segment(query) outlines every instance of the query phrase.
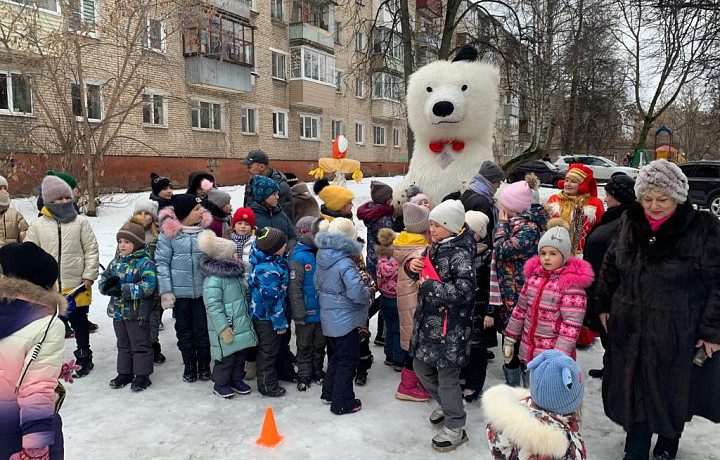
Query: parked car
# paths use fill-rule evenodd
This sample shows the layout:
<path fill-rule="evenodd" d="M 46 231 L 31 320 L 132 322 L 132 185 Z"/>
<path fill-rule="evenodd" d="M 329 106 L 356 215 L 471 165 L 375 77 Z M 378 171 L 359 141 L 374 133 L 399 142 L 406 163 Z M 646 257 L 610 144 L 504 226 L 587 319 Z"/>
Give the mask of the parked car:
<path fill-rule="evenodd" d="M 541 184 L 549 185 L 558 188 L 558 181 L 565 179 L 565 172 L 560 171 L 551 162 L 540 160 L 534 160 L 519 165 L 508 174 L 507 182 L 511 183 L 523 180 L 528 173 L 534 173 L 539 179 Z"/>
<path fill-rule="evenodd" d="M 625 174 L 635 179 L 640 171 L 636 168 L 621 166 L 606 158 L 598 156 L 586 155 L 568 155 L 564 156 L 560 156 L 554 165 L 561 171 L 567 171 L 570 164 L 579 163 L 584 165 L 593 171 L 596 181 L 606 182 L 612 177 L 618 174 Z"/>
<path fill-rule="evenodd" d="M 679 165 L 685 175 L 687 176 L 689 185 L 689 196 L 692 203 L 702 207 L 706 207 L 717 216 L 720 217 L 720 161 L 696 161 Z"/>

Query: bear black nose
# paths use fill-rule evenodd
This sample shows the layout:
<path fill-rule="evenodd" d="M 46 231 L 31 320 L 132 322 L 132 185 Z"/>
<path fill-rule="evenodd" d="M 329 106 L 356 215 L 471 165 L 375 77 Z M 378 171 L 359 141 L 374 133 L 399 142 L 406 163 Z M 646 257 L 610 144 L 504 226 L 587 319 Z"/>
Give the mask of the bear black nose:
<path fill-rule="evenodd" d="M 433 109 L 433 114 L 440 117 L 445 117 L 450 115 L 454 112 L 454 107 L 452 103 L 447 101 L 442 101 L 434 104 Z"/>

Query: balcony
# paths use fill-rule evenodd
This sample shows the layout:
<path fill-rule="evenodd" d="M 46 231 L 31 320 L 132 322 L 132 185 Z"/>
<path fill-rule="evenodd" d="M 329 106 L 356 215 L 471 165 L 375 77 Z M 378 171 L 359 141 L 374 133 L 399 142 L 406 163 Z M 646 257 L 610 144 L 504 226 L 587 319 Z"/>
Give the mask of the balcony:
<path fill-rule="evenodd" d="M 290 26 L 289 37 L 291 46 L 302 45 L 307 45 L 325 50 L 330 53 L 334 53 L 334 45 L 335 43 L 333 35 L 329 32 L 323 29 L 307 23 L 291 23 Z"/>
<path fill-rule="evenodd" d="M 377 120 L 388 121 L 394 120 L 403 117 L 402 107 L 400 102 L 386 99 L 373 99 L 371 104 L 372 118 Z"/>
<path fill-rule="evenodd" d="M 426 9 L 435 15 L 440 15 L 442 12 L 442 5 L 441 0 L 416 0 L 416 8 L 419 10 Z"/>
<path fill-rule="evenodd" d="M 373 72 L 389 72 L 401 75 L 403 74 L 403 64 L 402 60 L 394 58 L 388 55 L 384 56 L 380 54 L 375 54 L 371 56 L 370 63 L 370 67 Z"/>
<path fill-rule="evenodd" d="M 320 109 L 331 108 L 336 105 L 336 88 L 329 85 L 303 79 L 295 79 L 289 81 L 289 96 L 291 104 L 298 104 L 304 106 L 319 108 Z"/>
<path fill-rule="evenodd" d="M 225 11 L 230 13 L 241 18 L 248 19 L 250 18 L 250 7 L 248 3 L 242 0 L 205 0 L 208 4 L 217 9 Z"/>
<path fill-rule="evenodd" d="M 195 85 L 227 90 L 235 92 L 247 92 L 251 91 L 251 66 L 240 65 L 223 61 L 209 57 L 199 56 L 193 56 L 185 58 L 186 83 L 190 85 Z"/>

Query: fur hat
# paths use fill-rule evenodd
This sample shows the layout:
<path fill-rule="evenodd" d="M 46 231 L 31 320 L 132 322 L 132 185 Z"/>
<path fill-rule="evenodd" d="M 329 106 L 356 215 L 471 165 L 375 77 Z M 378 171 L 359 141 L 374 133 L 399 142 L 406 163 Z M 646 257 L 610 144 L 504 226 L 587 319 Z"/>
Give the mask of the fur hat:
<path fill-rule="evenodd" d="M 538 251 L 544 247 L 552 247 L 560 251 L 563 256 L 563 261 L 566 262 L 571 255 L 572 247 L 572 243 L 568 229 L 569 227 L 567 223 L 561 218 L 553 218 L 548 221 L 548 229 L 541 237 L 538 244 Z"/>
<path fill-rule="evenodd" d="M 597 197 L 597 185 L 595 180 L 593 170 L 582 164 L 571 164 L 566 174 L 566 179 L 572 178 L 574 180 L 580 183 L 578 190 L 578 194 L 589 194 L 594 197 Z M 557 182 L 561 189 L 564 188 L 565 180 L 562 180 Z"/>
<path fill-rule="evenodd" d="M 375 251 L 378 256 L 392 257 L 393 253 L 393 242 L 398 235 L 390 228 L 381 228 L 377 234 L 377 241 L 379 243 L 375 245 Z"/>
<path fill-rule="evenodd" d="M 487 160 L 482 163 L 478 173 L 491 183 L 498 182 L 502 182 L 505 178 L 502 168 L 492 161 Z"/>
<path fill-rule="evenodd" d="M 332 220 L 329 225 L 327 232 L 333 234 L 338 234 L 347 238 L 353 241 L 357 240 L 357 230 L 352 220 L 345 218 L 339 217 Z"/>
<path fill-rule="evenodd" d="M 381 204 L 387 204 L 388 199 L 392 198 L 393 194 L 392 188 L 388 185 L 382 182 L 372 180 L 370 187 L 371 198 L 374 203 Z"/>
<path fill-rule="evenodd" d="M 134 207 L 134 214 L 138 214 L 139 212 L 143 211 L 147 212 L 152 215 L 153 219 L 156 220 L 158 219 L 158 209 L 159 207 L 158 202 L 149 199 L 141 198 L 136 201 Z"/>
<path fill-rule="evenodd" d="M 487 235 L 487 226 L 489 223 L 489 218 L 484 212 L 470 210 L 465 212 L 465 221 L 471 229 L 475 233 L 479 236 L 482 241 Z"/>
<path fill-rule="evenodd" d="M 60 172 L 56 172 L 52 170 L 46 171 L 46 175 L 55 176 L 61 179 L 70 186 L 73 191 L 77 186 L 77 182 L 76 178 L 69 174 Z"/>
<path fill-rule="evenodd" d="M 637 200 L 635 193 L 635 180 L 629 176 L 624 174 L 619 174 L 612 177 L 606 184 L 604 188 L 607 194 L 610 195 L 623 205 L 631 204 Z"/>
<path fill-rule="evenodd" d="M 316 218 L 312 216 L 304 216 L 297 221 L 295 225 L 295 231 L 298 236 L 298 241 L 302 243 L 307 246 L 314 247 L 314 235 L 312 231 L 313 223 Z"/>
<path fill-rule="evenodd" d="M 134 250 L 138 250 L 145 245 L 145 231 L 144 227 L 145 223 L 144 219 L 140 216 L 134 215 L 120 228 L 116 235 L 116 240 L 122 238 L 131 242 L 134 246 Z"/>
<path fill-rule="evenodd" d="M 180 221 L 184 220 L 192 211 L 195 207 L 197 205 L 202 203 L 202 200 L 194 195 L 188 194 L 177 194 L 172 197 L 171 201 L 171 205 L 173 206 L 176 218 Z"/>
<path fill-rule="evenodd" d="M 527 182 L 523 181 L 519 181 L 505 187 L 501 193 L 499 200 L 500 205 L 510 211 L 520 213 L 528 210 L 532 203 L 532 199 L 533 191 Z"/>
<path fill-rule="evenodd" d="M 172 187 L 172 183 L 169 178 L 160 176 L 153 172 L 150 174 L 151 182 L 151 188 L 154 195 L 158 195 L 164 189 L 168 187 Z"/>
<path fill-rule="evenodd" d="M 541 204 L 541 199 L 539 191 L 540 181 L 538 177 L 533 173 L 528 173 L 525 177 L 525 181 L 529 186 L 532 190 L 532 204 Z"/>
<path fill-rule="evenodd" d="M 403 220 L 406 231 L 416 234 L 426 234 L 430 226 L 429 215 L 430 211 L 427 207 L 416 204 L 411 201 L 404 203 L 402 207 L 403 215 Z"/>
<path fill-rule="evenodd" d="M 268 177 L 261 175 L 255 175 L 252 180 L 252 187 L 253 195 L 255 199 L 258 203 L 262 203 L 264 201 L 273 193 L 279 190 L 279 185 L 272 179 Z"/>
<path fill-rule="evenodd" d="M 227 193 L 215 188 L 211 188 L 213 189 L 208 190 L 208 201 L 216 206 L 217 208 L 222 209 L 225 205 L 229 204 L 231 200 L 231 196 Z"/>
<path fill-rule="evenodd" d="M 354 200 L 354 194 L 349 190 L 343 187 L 335 185 L 329 185 L 329 182 L 324 178 L 316 181 L 313 186 L 314 191 L 324 203 L 327 209 L 334 212 L 340 212 L 346 205 Z"/>
<path fill-rule="evenodd" d="M 286 237 L 283 232 L 278 229 L 270 227 L 264 227 L 256 230 L 256 247 L 268 255 L 272 255 L 282 248 L 282 246 L 286 244 Z"/>
<path fill-rule="evenodd" d="M 252 228 L 256 227 L 255 226 L 255 216 L 253 210 L 249 207 L 245 208 L 240 208 L 236 210 L 233 216 L 232 221 L 233 229 L 238 222 L 243 221 L 249 223 Z"/>
<path fill-rule="evenodd" d="M 0 187 L 4 186 L 6 189 L 7 190 L 9 188 L 7 179 L 4 177 L 0 175 Z"/>
<path fill-rule="evenodd" d="M 209 230 L 203 230 L 198 237 L 198 245 L 201 251 L 209 258 L 215 260 L 230 260 L 236 252 L 237 247 L 235 241 L 217 237 L 213 231 Z"/>
<path fill-rule="evenodd" d="M 438 223 L 452 233 L 456 234 L 460 232 L 465 222 L 465 210 L 460 200 L 448 200 L 441 203 L 430 211 L 429 215 L 429 219 Z"/>
<path fill-rule="evenodd" d="M 39 286 L 47 290 L 56 283 L 59 275 L 59 270 L 57 262 L 53 256 L 49 254 L 32 242 L 25 242 L 23 243 L 12 243 L 4 245 L 0 249 L 0 265 L 5 276 L 23 279 Z"/>
<path fill-rule="evenodd" d="M 73 189 L 62 179 L 54 175 L 46 175 L 41 184 L 42 192 L 42 198 L 44 203 L 52 203 L 56 200 L 66 198 L 74 199 Z"/>
<path fill-rule="evenodd" d="M 672 198 L 679 203 L 684 203 L 687 199 L 689 187 L 687 178 L 680 168 L 676 164 L 663 159 L 659 159 L 651 162 L 640 170 L 634 188 L 637 197 L 641 197 L 652 187 L 656 187 L 662 189 Z"/>
<path fill-rule="evenodd" d="M 577 411 L 582 403 L 584 395 L 585 386 L 582 368 L 570 357 L 556 350 L 547 350 L 528 363 L 527 368 L 530 373 L 531 398 L 536 405 L 542 409 L 562 415 L 568 415 Z"/>

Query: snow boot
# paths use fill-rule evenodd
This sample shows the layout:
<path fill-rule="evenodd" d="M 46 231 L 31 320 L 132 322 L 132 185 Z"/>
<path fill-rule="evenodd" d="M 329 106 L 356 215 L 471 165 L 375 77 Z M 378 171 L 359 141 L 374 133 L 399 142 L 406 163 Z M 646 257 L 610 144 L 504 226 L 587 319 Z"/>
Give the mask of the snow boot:
<path fill-rule="evenodd" d="M 463 391 L 463 398 L 465 402 L 470 403 L 475 401 L 481 397 L 482 393 L 483 392 L 465 388 Z"/>
<path fill-rule="evenodd" d="M 228 385 L 220 385 L 216 383 L 214 386 L 213 391 L 214 394 L 224 399 L 231 398 L 235 395 L 235 393 L 232 388 Z"/>
<path fill-rule="evenodd" d="M 490 361 L 491 360 L 495 359 L 495 355 L 492 351 L 488 350 L 486 350 L 486 360 Z"/>
<path fill-rule="evenodd" d="M 468 438 L 464 426 L 456 429 L 451 429 L 447 427 L 444 427 L 442 432 L 436 435 L 432 440 L 432 447 L 436 450 L 442 452 L 446 452 L 454 450 L 462 444 L 468 441 Z"/>
<path fill-rule="evenodd" d="M 148 376 L 143 376 L 137 375 L 134 379 L 131 385 L 131 390 L 136 392 L 140 392 L 146 390 L 152 383 Z"/>
<path fill-rule="evenodd" d="M 256 378 L 256 362 L 254 361 L 247 361 L 245 364 L 245 380 L 252 380 Z"/>
<path fill-rule="evenodd" d="M 427 402 L 430 398 L 429 393 L 418 385 L 419 381 L 415 373 L 405 368 L 401 369 L 401 380 L 396 392 L 395 397 L 400 400 L 419 402 Z"/>
<path fill-rule="evenodd" d="M 593 378 L 602 379 L 604 373 L 604 369 L 591 369 L 588 371 L 588 375 Z"/>
<path fill-rule="evenodd" d="M 199 362 L 198 365 L 197 371 L 198 375 L 198 379 L 202 381 L 206 381 L 210 380 L 211 376 L 210 368 L 210 364 L 206 362 Z"/>
<path fill-rule="evenodd" d="M 98 331 L 99 329 L 99 325 L 88 320 L 88 328 L 90 333 L 94 333 Z"/>
<path fill-rule="evenodd" d="M 276 386 L 273 390 L 269 390 L 264 392 L 260 391 L 261 394 L 268 397 L 280 397 L 284 396 L 286 393 L 286 389 L 280 386 Z"/>
<path fill-rule="evenodd" d="M 521 377 L 522 371 L 520 367 L 513 369 L 509 369 L 504 364 L 503 369 L 504 373 L 506 382 L 508 386 L 515 387 L 520 387 L 521 383 Z"/>
<path fill-rule="evenodd" d="M 522 377 L 523 387 L 527 389 L 531 388 L 530 387 L 530 375 L 529 371 L 525 370 L 522 370 Z"/>
<path fill-rule="evenodd" d="M 360 400 L 355 398 L 353 406 L 351 409 L 338 408 L 331 405 L 331 409 L 330 407 L 331 412 L 337 415 L 341 415 L 346 414 L 355 413 L 361 410 L 362 406 L 362 404 Z"/>
<path fill-rule="evenodd" d="M 251 393 L 251 387 L 245 383 L 241 378 L 240 380 L 234 381 L 230 383 L 230 387 L 235 393 L 243 395 L 246 395 Z"/>
<path fill-rule="evenodd" d="M 431 414 L 429 418 L 431 425 L 439 428 L 444 426 L 444 421 L 445 417 L 442 408 L 438 405 Z"/>
<path fill-rule="evenodd" d="M 120 389 L 133 382 L 133 374 L 119 374 L 116 378 L 112 379 L 109 383 L 109 387 L 116 389 Z"/>
<path fill-rule="evenodd" d="M 74 331 L 67 320 L 63 320 L 63 322 L 65 326 L 65 339 L 68 339 L 75 338 L 75 334 Z"/>
<path fill-rule="evenodd" d="M 92 360 L 93 355 L 91 349 L 79 349 L 74 352 L 76 359 L 76 364 L 82 368 L 73 372 L 73 378 L 81 378 L 88 375 L 89 373 L 94 367 Z"/>
<path fill-rule="evenodd" d="M 306 391 L 310 388 L 311 384 L 311 382 L 310 378 L 306 377 L 301 377 L 297 383 L 297 390 L 300 391 Z"/>
<path fill-rule="evenodd" d="M 197 367 L 197 363 L 185 363 L 183 375 L 183 380 L 190 383 L 195 382 L 198 378 Z"/>
<path fill-rule="evenodd" d="M 317 384 L 322 385 L 324 382 L 325 376 L 325 372 L 321 369 L 316 369 L 313 374 L 313 379 Z"/>
<path fill-rule="evenodd" d="M 356 385 L 361 386 L 365 386 L 367 383 L 367 374 L 363 375 L 356 375 L 355 379 L 354 381 Z"/>
<path fill-rule="evenodd" d="M 153 353 L 154 355 L 153 359 L 154 363 L 159 363 L 157 364 L 163 363 L 166 361 L 166 357 L 161 353 L 161 346 L 159 342 L 157 342 L 152 344 Z"/>

